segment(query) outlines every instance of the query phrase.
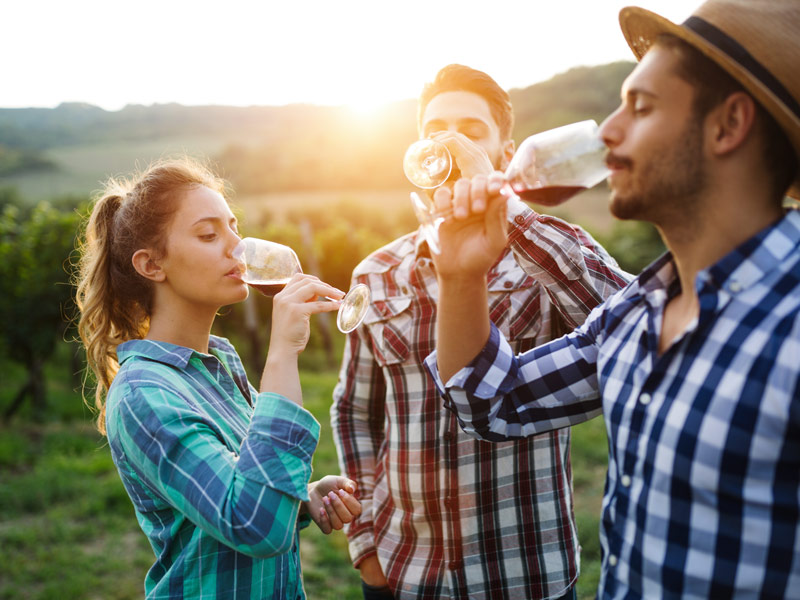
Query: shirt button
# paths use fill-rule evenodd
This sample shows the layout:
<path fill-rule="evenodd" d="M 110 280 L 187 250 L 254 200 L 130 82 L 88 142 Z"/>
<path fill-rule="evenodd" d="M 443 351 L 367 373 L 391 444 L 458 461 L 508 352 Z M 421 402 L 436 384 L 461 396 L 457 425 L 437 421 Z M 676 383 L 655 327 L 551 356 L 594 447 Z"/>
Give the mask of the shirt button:
<path fill-rule="evenodd" d="M 631 483 L 631 477 L 627 475 L 623 475 L 621 479 L 621 483 L 625 488 L 630 487 Z"/>
<path fill-rule="evenodd" d="M 639 399 L 642 405 L 648 405 L 651 401 L 652 400 L 651 395 L 645 393 L 641 395 Z"/>
<path fill-rule="evenodd" d="M 443 436 L 444 441 L 449 442 L 451 442 L 454 438 L 454 434 L 451 432 L 445 432 Z"/>
<path fill-rule="evenodd" d="M 511 281 L 507 281 L 503 284 L 506 289 L 512 288 L 513 284 Z"/>
<path fill-rule="evenodd" d="M 615 567 L 618 563 L 618 559 L 616 555 L 610 555 L 608 559 L 608 563 L 611 567 Z"/>
<path fill-rule="evenodd" d="M 520 225 L 524 224 L 525 219 L 524 218 L 522 215 L 516 215 L 514 219 L 515 223 L 516 223 Z"/>
<path fill-rule="evenodd" d="M 460 568 L 461 566 L 461 561 L 459 561 L 453 560 L 455 561 L 450 561 L 448 564 L 448 568 L 451 570 L 455 570 Z"/>
<path fill-rule="evenodd" d="M 742 284 L 735 280 L 730 282 L 729 287 L 730 292 L 735 293 L 739 293 L 742 289 Z"/>

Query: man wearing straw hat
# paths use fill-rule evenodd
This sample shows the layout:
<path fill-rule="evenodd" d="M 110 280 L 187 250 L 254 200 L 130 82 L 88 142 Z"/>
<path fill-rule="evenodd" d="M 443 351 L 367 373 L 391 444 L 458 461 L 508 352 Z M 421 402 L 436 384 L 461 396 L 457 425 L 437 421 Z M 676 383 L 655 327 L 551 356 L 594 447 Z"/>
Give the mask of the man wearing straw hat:
<path fill-rule="evenodd" d="M 477 177 L 436 193 L 438 208 L 454 203 L 484 216 L 447 221 L 440 231 L 442 252 L 437 261 L 439 298 L 437 350 L 426 363 L 465 430 L 488 441 L 518 438 L 577 423 L 603 413 L 609 438 L 609 464 L 601 519 L 602 568 L 600 597 L 800 598 L 800 211 L 785 209 L 784 195 L 800 198 L 800 2 L 796 0 L 708 0 L 680 27 L 640 7 L 622 9 L 619 22 L 640 63 L 623 85 L 621 105 L 600 129 L 608 148 L 612 212 L 619 218 L 654 222 L 669 250 L 629 285 L 595 309 L 582 326 L 564 337 L 516 357 L 486 316 L 485 268 L 508 240 L 522 265 L 536 256 L 524 236 L 506 237 L 500 176 Z"/>

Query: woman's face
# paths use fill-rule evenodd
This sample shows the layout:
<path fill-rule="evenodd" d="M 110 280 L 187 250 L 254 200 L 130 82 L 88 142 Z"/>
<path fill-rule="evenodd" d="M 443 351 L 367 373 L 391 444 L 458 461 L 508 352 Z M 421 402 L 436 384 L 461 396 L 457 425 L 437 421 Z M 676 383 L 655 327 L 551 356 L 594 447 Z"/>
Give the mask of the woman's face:
<path fill-rule="evenodd" d="M 158 261 L 165 275 L 161 289 L 161 297 L 171 296 L 181 304 L 208 307 L 215 310 L 222 306 L 242 301 L 247 298 L 248 288 L 242 280 L 238 261 L 233 258 L 233 251 L 240 240 L 236 219 L 222 195 L 204 186 L 197 186 L 184 194 L 167 230 L 166 255 Z"/>

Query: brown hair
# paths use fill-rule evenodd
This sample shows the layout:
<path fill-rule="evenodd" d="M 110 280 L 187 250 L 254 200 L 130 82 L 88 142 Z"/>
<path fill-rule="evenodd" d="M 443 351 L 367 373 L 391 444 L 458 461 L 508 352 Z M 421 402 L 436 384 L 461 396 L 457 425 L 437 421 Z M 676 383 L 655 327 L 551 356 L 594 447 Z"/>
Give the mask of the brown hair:
<path fill-rule="evenodd" d="M 694 117 L 703 118 L 714 108 L 735 92 L 744 92 L 751 96 L 741 84 L 713 61 L 696 48 L 677 37 L 669 34 L 660 34 L 655 43 L 674 52 L 679 58 L 676 74 L 692 86 L 696 92 L 693 102 Z M 796 177 L 798 168 L 797 156 L 789 138 L 770 114 L 757 100 L 753 98 L 756 108 L 756 127 L 760 132 L 763 140 L 764 160 L 772 176 L 772 192 L 782 198 Z"/>
<path fill-rule="evenodd" d="M 97 380 L 94 405 L 98 412 L 97 429 L 105 434 L 105 396 L 119 368 L 116 351 L 117 346 L 124 341 L 143 338 L 148 331 L 153 299 L 153 283 L 137 273 L 132 264 L 133 254 L 139 249 L 150 248 L 163 255 L 166 247 L 165 232 L 183 194 L 196 186 L 205 186 L 222 193 L 225 184 L 205 167 L 189 158 L 159 161 L 130 179 L 111 178 L 92 208 L 83 238 L 79 244 L 80 256 L 76 301 L 80 312 L 78 330 L 87 354 L 87 362 Z"/>
<path fill-rule="evenodd" d="M 441 93 L 451 91 L 463 91 L 475 93 L 487 101 L 492 115 L 499 128 L 502 139 L 506 140 L 511 138 L 514 120 L 513 111 L 508 93 L 499 86 L 490 76 L 485 73 L 460 64 L 450 64 L 440 70 L 433 81 L 425 85 L 419 99 L 418 106 L 418 127 L 422 126 L 422 120 L 426 107 L 433 97 Z"/>

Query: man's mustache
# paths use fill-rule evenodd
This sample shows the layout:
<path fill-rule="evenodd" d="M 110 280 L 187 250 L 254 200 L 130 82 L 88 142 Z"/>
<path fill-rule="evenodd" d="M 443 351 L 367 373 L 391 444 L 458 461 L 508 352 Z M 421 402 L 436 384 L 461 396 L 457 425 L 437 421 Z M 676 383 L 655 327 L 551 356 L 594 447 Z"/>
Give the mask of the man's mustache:
<path fill-rule="evenodd" d="M 605 158 L 605 162 L 608 167 L 613 169 L 616 168 L 631 168 L 633 164 L 631 158 L 624 157 L 617 155 L 612 152 L 608 152 Z"/>

